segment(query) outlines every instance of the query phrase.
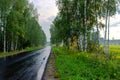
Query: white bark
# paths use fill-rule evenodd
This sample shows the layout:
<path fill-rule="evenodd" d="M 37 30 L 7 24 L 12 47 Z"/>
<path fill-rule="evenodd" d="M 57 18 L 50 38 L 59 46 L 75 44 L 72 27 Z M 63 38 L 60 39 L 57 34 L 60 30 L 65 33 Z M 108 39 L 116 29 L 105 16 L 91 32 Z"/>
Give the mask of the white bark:
<path fill-rule="evenodd" d="M 106 41 L 108 41 L 106 40 L 107 39 L 107 22 L 109 21 L 107 20 L 108 19 L 106 14 L 106 21 L 105 21 L 105 35 L 104 35 L 104 52 L 106 54 L 108 53 L 107 51 L 109 50 L 107 50 L 107 42 Z M 107 13 L 106 13 L 107 14 Z"/>
<path fill-rule="evenodd" d="M 96 22 L 97 34 L 97 41 L 98 53 L 99 53 L 100 46 L 99 41 L 99 32 L 98 19 L 98 13 L 96 11 Z"/>
<path fill-rule="evenodd" d="M 18 46 L 18 39 L 16 39 L 15 50 L 17 50 Z"/>
<path fill-rule="evenodd" d="M 12 31 L 12 35 L 11 39 L 12 37 L 11 44 L 11 50 L 14 50 L 14 44 L 13 37 L 13 33 Z"/>
<path fill-rule="evenodd" d="M 108 49 L 109 51 L 108 47 L 109 49 L 108 45 L 109 43 L 107 41 L 107 31 L 108 33 L 108 40 L 109 38 L 109 28 L 108 30 L 109 26 L 109 8 L 108 10 L 109 6 L 109 0 L 108 1 L 108 5 L 106 11 L 106 18 L 105 25 L 106 23 L 105 28 L 105 34 L 104 39 L 105 37 L 104 42 L 104 53 L 108 56 L 109 56 L 109 52 Z"/>
<path fill-rule="evenodd" d="M 110 23 L 110 18 L 109 14 L 110 14 L 108 9 L 108 54 L 110 54 L 109 49 L 109 37 L 110 29 L 109 31 Z"/>
<path fill-rule="evenodd" d="M 92 41 L 92 29 L 90 32 L 90 41 Z"/>
<path fill-rule="evenodd" d="M 84 3 L 84 25 L 85 29 L 84 34 L 84 51 L 87 51 L 87 27 L 86 23 L 87 25 L 86 16 L 86 5 L 87 1 L 85 0 Z"/>
<path fill-rule="evenodd" d="M 4 52 L 6 52 L 6 32 L 4 28 L 4 35 L 3 33 L 4 39 Z"/>
<path fill-rule="evenodd" d="M 80 50 L 83 51 L 83 35 L 81 33 L 79 36 L 79 40 Z"/>

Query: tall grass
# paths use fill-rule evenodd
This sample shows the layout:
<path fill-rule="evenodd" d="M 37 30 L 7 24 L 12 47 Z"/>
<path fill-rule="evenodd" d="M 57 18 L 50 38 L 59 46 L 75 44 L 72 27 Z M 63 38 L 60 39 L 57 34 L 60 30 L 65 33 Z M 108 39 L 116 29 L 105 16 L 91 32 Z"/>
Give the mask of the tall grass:
<path fill-rule="evenodd" d="M 108 50 L 110 50 L 110 54 L 113 56 L 115 56 L 115 57 L 120 59 L 120 45 L 110 45 L 110 49 Z"/>
<path fill-rule="evenodd" d="M 60 75 L 56 75 L 61 79 L 59 80 L 120 80 L 120 60 L 116 58 L 110 58 L 112 59 L 107 58 L 104 54 L 98 54 L 82 52 L 70 50 L 65 49 L 67 48 L 59 47 L 53 47 L 53 53 L 55 56 L 56 64 L 55 64 L 58 70 L 57 73 L 58 74 Z"/>

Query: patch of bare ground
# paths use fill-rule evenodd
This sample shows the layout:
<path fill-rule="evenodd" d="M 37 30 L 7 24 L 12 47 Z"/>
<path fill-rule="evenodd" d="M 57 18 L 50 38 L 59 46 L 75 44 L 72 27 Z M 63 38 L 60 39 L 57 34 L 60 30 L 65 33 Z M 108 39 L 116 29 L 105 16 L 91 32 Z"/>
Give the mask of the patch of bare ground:
<path fill-rule="evenodd" d="M 57 73 L 58 75 L 57 70 L 55 66 L 55 55 L 52 53 L 51 53 L 47 66 L 45 71 L 44 80 L 59 80 L 59 75 L 58 77 Z"/>

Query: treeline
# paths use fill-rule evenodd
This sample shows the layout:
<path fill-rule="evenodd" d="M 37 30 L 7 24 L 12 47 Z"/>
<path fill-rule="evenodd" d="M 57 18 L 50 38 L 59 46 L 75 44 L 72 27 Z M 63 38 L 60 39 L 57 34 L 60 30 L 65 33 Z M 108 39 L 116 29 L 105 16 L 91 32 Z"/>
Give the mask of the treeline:
<path fill-rule="evenodd" d="M 100 33 L 99 35 L 100 31 L 101 28 L 105 28 L 105 46 L 107 45 L 109 38 L 109 17 L 115 14 L 117 10 L 117 6 L 115 5 L 119 5 L 119 0 L 57 0 L 56 3 L 58 7 L 59 11 L 58 15 L 57 16 L 53 22 L 52 26 L 51 24 L 51 30 L 50 28 L 51 34 L 51 41 L 53 44 L 57 44 L 61 43 L 68 48 L 71 48 L 69 47 L 73 46 L 81 51 L 90 51 L 99 50 L 100 46 L 99 41 Z M 106 20 L 105 24 L 102 23 L 103 18 L 104 19 Z M 91 35 L 96 35 L 96 39 L 94 36 Z"/>
<path fill-rule="evenodd" d="M 28 0 L 0 0 L 0 49 L 1 53 L 3 50 L 4 52 L 8 51 L 19 50 L 23 49 L 27 47 L 33 47 L 41 45 L 44 45 L 46 41 L 46 37 L 45 34 L 42 29 L 37 20 L 38 20 L 38 16 L 39 16 L 37 12 L 37 11 L 32 4 L 31 2 L 30 4 Z"/>

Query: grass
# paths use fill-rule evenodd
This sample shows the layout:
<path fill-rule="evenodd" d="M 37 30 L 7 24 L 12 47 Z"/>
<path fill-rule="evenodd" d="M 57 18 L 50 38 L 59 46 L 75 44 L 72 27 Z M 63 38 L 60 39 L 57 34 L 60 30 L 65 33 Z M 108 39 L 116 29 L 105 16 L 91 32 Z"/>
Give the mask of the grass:
<path fill-rule="evenodd" d="M 53 53 L 55 56 L 55 65 L 57 69 L 57 71 L 55 77 L 57 76 L 61 80 L 120 80 L 120 59 L 115 57 L 110 58 L 112 59 L 107 58 L 104 54 L 97 54 L 82 52 L 75 51 L 64 49 L 66 48 L 58 47 L 53 47 Z M 118 53 L 114 53 L 113 51 L 113 53 L 118 55 Z"/>
<path fill-rule="evenodd" d="M 120 59 L 120 46 L 118 45 L 114 46 L 116 45 L 111 45 L 110 48 L 110 54 L 114 56 L 115 56 L 115 57 Z"/>
<path fill-rule="evenodd" d="M 4 54 L 4 52 L 0 52 L 0 58 L 13 55 L 18 54 L 24 52 L 36 50 L 42 48 L 42 46 L 37 46 L 39 47 L 28 47 L 22 50 L 18 50 L 9 52 L 5 52 Z"/>

